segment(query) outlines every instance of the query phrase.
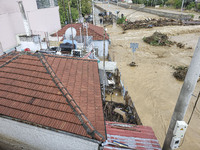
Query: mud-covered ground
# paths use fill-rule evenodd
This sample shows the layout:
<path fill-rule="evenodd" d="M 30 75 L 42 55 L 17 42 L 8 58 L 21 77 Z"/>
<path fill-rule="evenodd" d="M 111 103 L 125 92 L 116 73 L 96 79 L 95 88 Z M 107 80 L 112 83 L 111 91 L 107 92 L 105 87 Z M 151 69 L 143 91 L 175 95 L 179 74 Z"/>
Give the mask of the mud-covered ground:
<path fill-rule="evenodd" d="M 161 145 L 162 146 L 174 108 L 180 92 L 183 82 L 177 81 L 173 76 L 174 70 L 172 66 L 189 65 L 200 34 L 200 26 L 174 26 L 160 27 L 148 29 L 128 30 L 124 33 L 122 29 L 118 25 L 114 24 L 107 27 L 111 42 L 111 46 L 109 48 L 109 52 L 111 56 L 112 60 L 116 61 L 122 76 L 123 81 L 131 96 L 143 124 L 152 127 Z M 193 116 L 186 133 L 184 141 L 180 149 L 185 150 L 191 149 L 194 150 L 200 150 L 200 102 L 199 102 Z M 143 37 L 152 35 L 156 31 L 158 31 L 167 34 L 172 41 L 181 42 L 188 47 L 192 47 L 192 49 L 183 48 L 181 49 L 175 46 L 168 47 L 152 46 L 144 43 L 142 39 Z M 137 19 L 152 18 L 153 16 L 149 14 L 137 12 L 133 14 L 131 19 L 133 20 Z M 193 95 L 184 120 L 187 122 L 193 108 L 196 99 Z M 134 54 L 134 56 L 130 48 L 130 43 L 139 43 L 139 47 Z M 200 83 L 198 83 L 195 89 L 194 95 L 197 96 L 200 89 Z M 134 60 L 138 66 L 136 67 L 131 67 L 127 65 Z M 124 10 L 127 14 L 134 10 L 127 9 Z M 123 8 L 115 8 L 118 6 L 112 6 L 116 9 L 123 11 Z"/>

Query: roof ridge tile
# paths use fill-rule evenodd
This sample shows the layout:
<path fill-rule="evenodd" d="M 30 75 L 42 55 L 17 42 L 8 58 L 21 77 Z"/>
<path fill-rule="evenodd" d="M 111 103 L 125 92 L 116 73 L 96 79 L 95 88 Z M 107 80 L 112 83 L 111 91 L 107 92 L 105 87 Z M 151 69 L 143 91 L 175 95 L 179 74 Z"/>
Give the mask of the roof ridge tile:
<path fill-rule="evenodd" d="M 16 55 L 15 56 L 8 60 L 4 63 L 1 65 L 0 64 L 0 68 L 4 67 L 5 66 L 11 62 L 16 59 L 20 56 L 20 53 Z"/>
<path fill-rule="evenodd" d="M 87 118 L 81 110 L 79 106 L 77 104 L 73 98 L 67 90 L 63 85 L 59 78 L 58 78 L 56 74 L 46 60 L 44 55 L 39 53 L 38 57 L 46 69 L 47 71 L 50 75 L 53 81 L 58 87 L 58 88 L 61 92 L 65 98 L 69 105 L 75 113 L 76 117 L 77 116 L 81 123 L 84 128 L 88 134 L 89 135 L 95 139 L 99 140 L 100 141 L 104 141 L 104 137 L 97 131 L 95 129 Z"/>

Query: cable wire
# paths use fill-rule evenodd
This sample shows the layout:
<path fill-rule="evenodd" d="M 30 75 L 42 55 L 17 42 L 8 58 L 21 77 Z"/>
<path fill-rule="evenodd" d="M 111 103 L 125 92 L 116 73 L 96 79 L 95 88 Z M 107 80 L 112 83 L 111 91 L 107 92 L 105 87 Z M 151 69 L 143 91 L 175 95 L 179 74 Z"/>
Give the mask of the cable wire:
<path fill-rule="evenodd" d="M 188 121 L 188 126 L 191 120 L 195 109 L 198 102 L 200 95 L 200 91 L 198 95 L 195 103 L 190 117 Z"/>
<path fill-rule="evenodd" d="M 193 115 L 195 109 L 197 105 L 198 101 L 200 97 L 200 91 L 199 93 L 196 100 L 195 104 L 194 104 L 192 112 L 189 119 L 187 123 L 189 125 Z M 183 138 L 183 140 L 179 147 L 181 147 L 183 145 L 186 134 L 186 132 Z M 194 95 L 193 94 L 193 96 L 194 96 Z M 196 96 L 195 95 L 195 97 L 196 97 Z"/>

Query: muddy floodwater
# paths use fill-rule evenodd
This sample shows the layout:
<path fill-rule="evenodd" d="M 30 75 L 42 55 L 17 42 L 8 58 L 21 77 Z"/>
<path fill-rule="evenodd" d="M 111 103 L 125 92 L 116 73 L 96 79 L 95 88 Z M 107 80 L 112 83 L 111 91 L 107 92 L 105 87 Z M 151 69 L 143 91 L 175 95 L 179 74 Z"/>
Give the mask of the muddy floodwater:
<path fill-rule="evenodd" d="M 128 30 L 124 32 L 117 24 L 107 26 L 107 31 L 110 36 L 111 44 L 109 48 L 109 53 L 112 60 L 117 62 L 117 65 L 121 73 L 123 82 L 128 90 L 143 124 L 152 127 L 162 147 L 164 140 L 173 111 L 181 89 L 183 82 L 177 80 L 173 77 L 174 67 L 179 66 L 187 66 L 189 65 L 200 34 L 200 26 L 172 26 L 149 28 L 151 29 Z M 195 110 L 191 121 L 188 127 L 183 143 L 180 148 L 182 150 L 200 150 L 200 101 Z M 156 31 L 169 35 L 170 40 L 184 43 L 186 48 L 179 48 L 174 45 L 172 46 L 152 46 L 143 42 L 143 38 L 151 35 Z M 200 82 L 198 82 L 189 105 L 186 115 L 184 119 L 187 122 L 190 116 L 197 96 L 200 90 Z M 131 15 L 131 20 L 148 18 L 152 18 L 155 16 L 144 13 L 136 12 Z M 130 43 L 139 43 L 139 47 L 134 54 L 131 52 Z M 118 8 L 112 5 L 108 7 L 114 12 L 117 8 L 123 11 L 123 8 Z M 134 60 L 138 66 L 134 67 L 130 67 L 128 64 Z M 132 10 L 126 9 L 124 13 L 129 14 Z M 158 19 L 158 16 L 154 17 Z"/>
<path fill-rule="evenodd" d="M 173 67 L 178 66 L 185 66 L 189 65 L 200 34 L 200 26 L 176 26 L 160 27 L 151 29 L 127 30 L 124 34 L 123 31 L 118 25 L 114 24 L 115 25 L 107 27 L 111 40 L 111 45 L 109 48 L 109 52 L 111 56 L 112 60 L 116 61 L 122 76 L 124 83 L 130 94 L 143 124 L 152 127 L 161 145 L 162 146 L 175 105 L 182 86 L 183 82 L 177 81 L 173 76 L 174 71 Z M 183 143 L 180 149 L 189 150 L 187 149 L 200 150 L 200 102 L 199 102 L 193 116 L 191 123 L 190 123 Z M 152 35 L 155 31 L 158 31 L 167 34 L 171 40 L 184 43 L 186 48 L 181 49 L 175 46 L 167 47 L 156 46 L 151 46 L 143 42 L 143 37 Z M 184 120 L 187 122 L 188 120 L 196 99 L 193 95 Z M 134 54 L 132 52 L 130 48 L 130 43 L 139 43 L 139 47 Z M 200 89 L 200 83 L 198 83 L 194 93 L 197 96 Z M 136 67 L 130 67 L 128 64 L 134 60 L 138 66 Z M 191 47 L 193 49 L 188 49 L 187 47 Z"/>

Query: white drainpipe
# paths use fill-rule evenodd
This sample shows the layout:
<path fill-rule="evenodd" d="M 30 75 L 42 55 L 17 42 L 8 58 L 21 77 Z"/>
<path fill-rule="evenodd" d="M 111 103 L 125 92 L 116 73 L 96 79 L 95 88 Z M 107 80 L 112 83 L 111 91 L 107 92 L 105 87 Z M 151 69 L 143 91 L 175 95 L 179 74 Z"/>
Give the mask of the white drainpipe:
<path fill-rule="evenodd" d="M 24 9 L 22 1 L 18 1 L 19 7 L 23 20 L 24 26 L 26 33 L 27 36 L 31 36 L 31 31 L 30 26 L 28 21 L 27 16 Z"/>

